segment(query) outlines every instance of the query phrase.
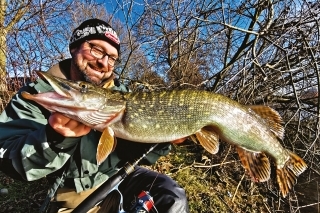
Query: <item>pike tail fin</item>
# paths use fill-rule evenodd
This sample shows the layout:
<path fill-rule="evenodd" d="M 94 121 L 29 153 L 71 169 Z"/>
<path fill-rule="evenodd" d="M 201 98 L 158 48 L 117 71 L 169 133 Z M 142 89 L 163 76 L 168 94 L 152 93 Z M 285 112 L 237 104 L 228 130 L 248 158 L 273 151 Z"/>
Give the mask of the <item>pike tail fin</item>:
<path fill-rule="evenodd" d="M 237 147 L 237 151 L 238 153 L 243 166 L 249 174 L 252 180 L 256 182 L 263 182 L 267 181 L 270 177 L 271 171 L 270 163 L 268 157 L 263 153 L 251 152 L 246 150 L 239 147 Z"/>
<path fill-rule="evenodd" d="M 96 156 L 97 164 L 100 165 L 108 156 L 115 148 L 117 143 L 115 136 L 114 138 L 114 133 L 112 129 L 109 127 L 103 131 L 98 144 Z"/>
<path fill-rule="evenodd" d="M 283 167 L 281 168 L 277 168 L 276 172 L 277 174 L 277 181 L 282 195 L 284 198 L 288 194 L 290 190 L 295 184 L 297 180 L 297 177 L 307 169 L 307 165 L 302 158 L 301 158 L 295 154 L 288 150 L 288 153 L 290 157 Z"/>
<path fill-rule="evenodd" d="M 209 127 L 205 127 L 200 130 L 193 135 L 190 136 L 191 140 L 195 142 L 195 143 L 199 143 L 203 146 L 205 150 L 212 154 L 216 154 L 219 150 L 219 136 L 214 130 L 214 129 L 208 126 Z"/>

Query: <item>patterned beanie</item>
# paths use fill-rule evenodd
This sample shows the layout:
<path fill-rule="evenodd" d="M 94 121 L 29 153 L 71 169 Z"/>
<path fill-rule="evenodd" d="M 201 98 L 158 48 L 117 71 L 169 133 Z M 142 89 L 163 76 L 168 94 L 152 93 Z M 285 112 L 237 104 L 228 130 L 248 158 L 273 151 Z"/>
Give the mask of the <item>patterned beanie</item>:
<path fill-rule="evenodd" d="M 106 41 L 116 48 L 118 52 L 119 55 L 120 53 L 120 41 L 117 35 L 117 34 L 109 24 L 104 21 L 97 19 L 91 19 L 84 21 L 81 25 L 74 30 L 71 37 L 69 45 L 69 49 L 71 49 L 82 44 L 84 41 L 93 39 L 97 39 Z"/>

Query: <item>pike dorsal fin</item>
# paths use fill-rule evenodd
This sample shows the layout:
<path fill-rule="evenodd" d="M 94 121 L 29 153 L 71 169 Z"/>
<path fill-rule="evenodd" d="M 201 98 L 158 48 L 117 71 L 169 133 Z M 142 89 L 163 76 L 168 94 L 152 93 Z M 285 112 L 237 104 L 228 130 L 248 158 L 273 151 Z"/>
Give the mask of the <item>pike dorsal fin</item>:
<path fill-rule="evenodd" d="M 269 159 L 267 157 L 264 153 L 251 152 L 239 147 L 237 147 L 237 151 L 238 153 L 243 166 L 249 174 L 252 180 L 256 182 L 264 182 L 268 180 L 270 178 L 271 170 Z"/>
<path fill-rule="evenodd" d="M 197 143 L 197 142 L 204 147 L 205 150 L 212 154 L 216 154 L 219 150 L 219 135 L 215 132 L 213 128 L 207 127 L 202 128 L 202 129 L 195 133 L 195 135 L 190 136 L 191 140 L 192 140 Z"/>
<path fill-rule="evenodd" d="M 261 105 L 254 105 L 250 106 L 247 106 L 262 118 L 264 119 L 264 120 L 268 125 L 270 129 L 276 136 L 282 140 L 284 136 L 284 129 L 282 125 L 283 122 L 281 117 L 279 113 L 275 110 L 267 106 Z"/>
<path fill-rule="evenodd" d="M 97 164 L 100 165 L 109 155 L 115 148 L 117 143 L 115 136 L 114 138 L 114 133 L 112 129 L 109 127 L 107 127 L 103 132 L 101 136 L 98 144 L 96 156 Z"/>

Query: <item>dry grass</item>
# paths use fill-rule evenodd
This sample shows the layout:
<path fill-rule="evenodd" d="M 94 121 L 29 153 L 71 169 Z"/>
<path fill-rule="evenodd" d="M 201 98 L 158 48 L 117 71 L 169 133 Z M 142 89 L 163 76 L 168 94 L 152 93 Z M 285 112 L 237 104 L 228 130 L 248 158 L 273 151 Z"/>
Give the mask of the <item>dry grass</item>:
<path fill-rule="evenodd" d="M 5 195 L 0 195 L 0 212 L 17 213 L 34 213 L 39 211 L 39 208 L 42 203 L 48 189 L 48 185 L 45 179 L 40 180 L 32 182 L 25 182 L 14 180 L 10 178 L 2 173 L 0 173 L 0 188 L 8 188 L 8 195 L 4 196 Z"/>
<path fill-rule="evenodd" d="M 232 147 L 222 145 L 220 152 L 216 155 L 210 155 L 200 147 L 189 143 L 174 147 L 171 153 L 167 156 L 160 158 L 158 162 L 150 168 L 170 176 L 186 189 L 189 201 L 190 213 L 197 213 L 225 212 L 238 213 L 248 212 L 277 213 L 314 213 L 319 212 L 320 202 L 319 186 L 320 176 L 310 171 L 305 172 L 299 179 L 297 185 L 287 198 L 283 199 L 278 196 L 278 191 L 274 178 L 266 183 L 253 183 L 245 173 Z M 9 196 L 0 196 L 0 212 L 24 213 L 29 212 L 37 212 L 40 205 L 45 196 L 48 187 L 49 187 L 45 179 L 34 182 L 28 183 L 17 181 L 0 174 L 0 188 L 9 188 Z"/>

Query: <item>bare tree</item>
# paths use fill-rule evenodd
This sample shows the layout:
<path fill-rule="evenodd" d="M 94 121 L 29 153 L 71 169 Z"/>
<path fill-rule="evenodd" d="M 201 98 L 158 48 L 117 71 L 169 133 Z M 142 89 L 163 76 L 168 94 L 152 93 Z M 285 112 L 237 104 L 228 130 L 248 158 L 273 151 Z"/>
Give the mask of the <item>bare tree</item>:
<path fill-rule="evenodd" d="M 12 92 L 16 91 L 24 84 L 31 80 L 35 77 L 33 72 L 36 70 L 46 70 L 54 64 L 63 59 L 70 57 L 68 47 L 71 34 L 74 28 L 78 26 L 83 21 L 89 18 L 100 18 L 112 22 L 117 22 L 106 11 L 103 5 L 90 1 L 75 2 L 59 0 L 27 1 L 3 1 L 1 3 L 1 22 L 0 41 L 1 45 L 0 58 L 0 72 L 1 104 L 2 108 L 10 98 Z"/>
<path fill-rule="evenodd" d="M 153 72 L 163 80 L 153 84 L 145 78 L 144 83 L 148 88 L 161 87 L 171 88 L 184 87 L 202 88 L 224 94 L 244 104 L 264 104 L 269 105 L 279 111 L 283 117 L 286 132 L 283 145 L 303 156 L 310 166 L 310 170 L 305 175 L 311 185 L 315 173 L 318 178 L 320 174 L 319 161 L 320 110 L 318 92 L 320 88 L 319 75 L 319 33 L 320 6 L 318 1 L 290 0 L 269 1 L 271 0 L 221 1 L 179 0 L 169 1 L 163 0 L 157 1 L 149 0 L 142 5 L 134 1 L 119 1 L 116 10 L 122 11 L 127 28 L 131 31 L 127 53 L 131 68 L 136 64 L 140 74 Z M 292 197 L 290 207 L 294 212 L 299 208 Z M 141 59 L 145 57 L 148 61 L 138 62 L 136 55 Z M 122 69 L 122 74 L 130 70 Z M 133 7 L 140 8 L 134 11 Z"/>
<path fill-rule="evenodd" d="M 304 157 L 310 168 L 305 175 L 310 184 L 316 182 L 311 179 L 320 176 L 319 159 L 320 114 L 318 93 L 320 88 L 319 77 L 319 33 L 320 6 L 318 1 L 294 0 L 250 0 L 238 1 L 164 0 L 135 1 L 129 0 L 107 2 L 103 5 L 98 5 L 93 1 L 69 3 L 61 0 L 46 0 L 41 3 L 32 1 L 9 1 L 1 1 L 0 70 L 2 80 L 8 74 L 16 76 L 31 76 L 33 70 L 46 69 L 58 61 L 68 57 L 68 41 L 72 30 L 85 19 L 92 17 L 98 17 L 110 22 L 120 35 L 121 42 L 121 63 L 115 72 L 134 89 L 152 90 L 156 89 L 189 87 L 204 89 L 224 94 L 244 104 L 265 104 L 271 106 L 280 112 L 284 120 L 286 133 L 283 145 Z M 294 203 L 295 197 L 290 197 L 289 208 L 295 212 L 299 209 L 299 204 Z M 113 8 L 115 12 L 108 14 L 104 7 Z M 270 191 L 276 195 L 277 190 L 270 186 Z M 120 21 L 115 17 L 122 17 Z"/>
<path fill-rule="evenodd" d="M 1 105 L 3 107 L 10 97 L 12 92 L 6 90 L 11 89 L 16 90 L 21 86 L 21 82 L 25 81 L 32 76 L 32 71 L 44 69 L 59 59 L 64 58 L 66 54 L 64 44 L 64 37 L 59 33 L 63 24 L 68 22 L 68 16 L 71 4 L 61 0 L 27 1 L 17 1 L 19 0 L 7 1 L 3 0 L 1 3 L 1 23 L 0 40 L 1 44 L 0 57 L 0 75 Z"/>

